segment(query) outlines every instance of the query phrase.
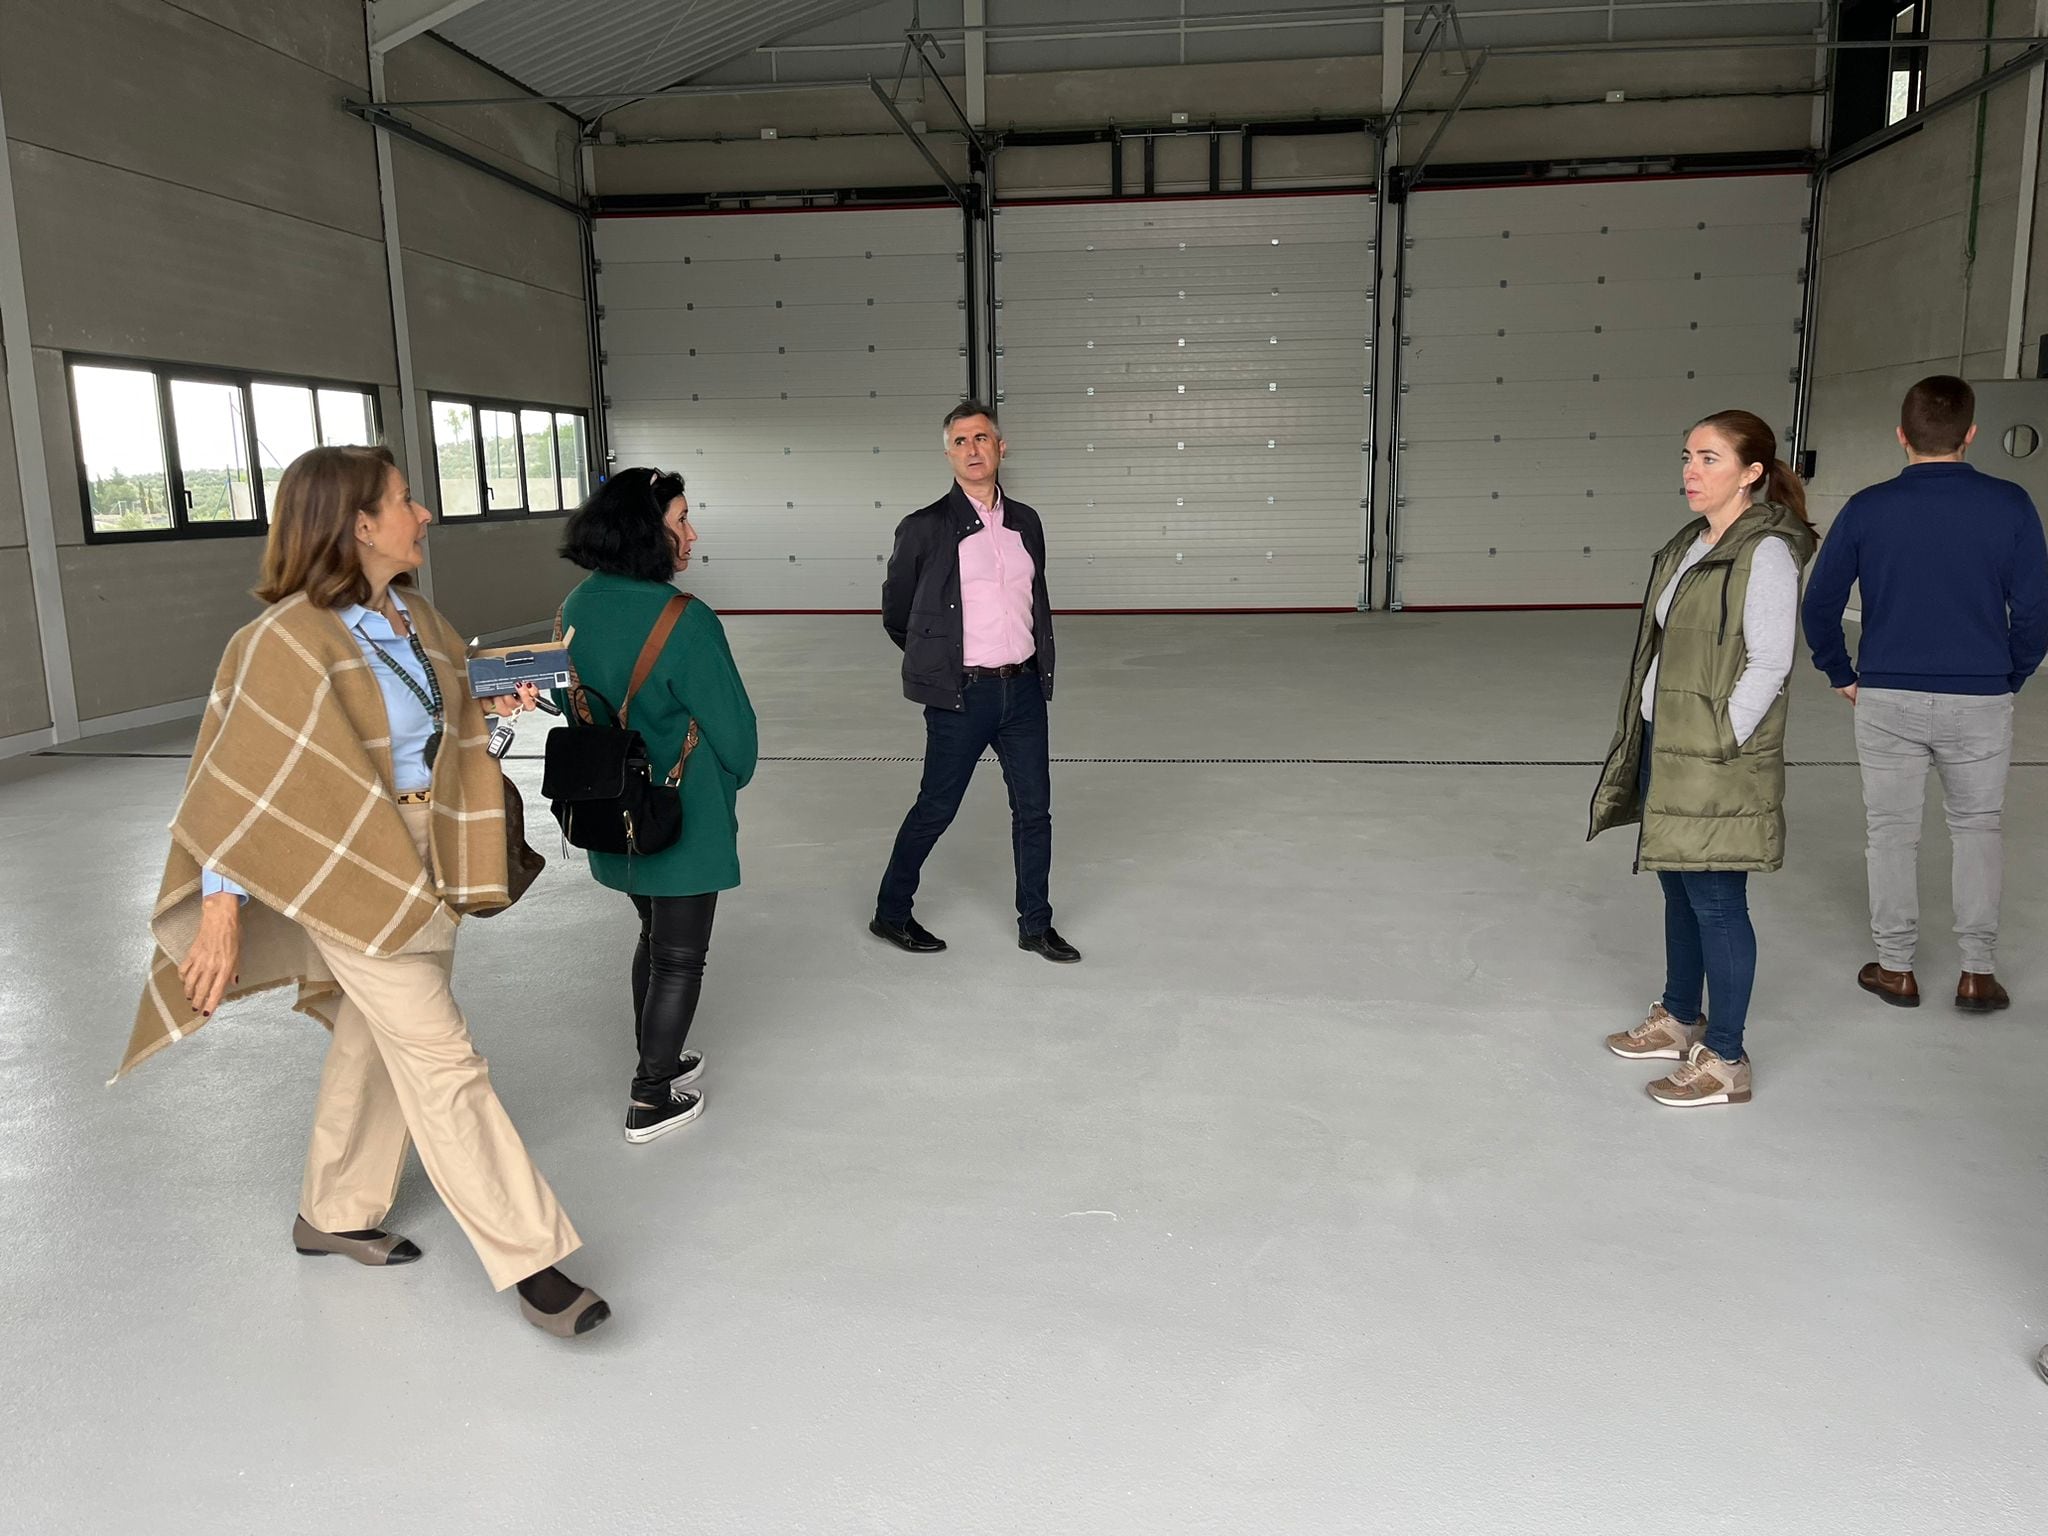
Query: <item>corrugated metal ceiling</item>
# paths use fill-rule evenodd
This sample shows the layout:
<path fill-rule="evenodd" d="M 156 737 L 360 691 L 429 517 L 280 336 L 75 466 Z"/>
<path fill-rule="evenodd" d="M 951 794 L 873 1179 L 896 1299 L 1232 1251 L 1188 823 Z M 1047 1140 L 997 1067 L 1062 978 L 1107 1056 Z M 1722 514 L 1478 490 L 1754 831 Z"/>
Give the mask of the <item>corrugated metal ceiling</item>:
<path fill-rule="evenodd" d="M 442 36 L 544 96 L 572 98 L 585 91 L 627 93 L 609 100 L 574 99 L 571 109 L 588 118 L 642 94 L 693 81 L 746 85 L 892 74 L 913 14 L 942 41 L 949 72 L 960 67 L 961 0 L 732 0 L 483 0 L 438 28 Z M 989 67 L 994 73 L 1377 54 L 1381 27 L 1358 7 L 1316 0 L 989 0 Z M 1820 0 L 1462 0 L 1458 8 L 1472 45 L 1560 44 L 1807 35 L 1824 12 Z M 1411 2 L 1410 20 L 1419 23 L 1425 6 Z"/>
<path fill-rule="evenodd" d="M 774 40 L 874 6 L 876 0 L 484 0 L 436 29 L 446 39 L 543 96 L 572 97 L 583 91 L 652 92 L 685 80 Z M 603 109 L 601 103 L 582 101 L 571 104 L 584 115 Z"/>

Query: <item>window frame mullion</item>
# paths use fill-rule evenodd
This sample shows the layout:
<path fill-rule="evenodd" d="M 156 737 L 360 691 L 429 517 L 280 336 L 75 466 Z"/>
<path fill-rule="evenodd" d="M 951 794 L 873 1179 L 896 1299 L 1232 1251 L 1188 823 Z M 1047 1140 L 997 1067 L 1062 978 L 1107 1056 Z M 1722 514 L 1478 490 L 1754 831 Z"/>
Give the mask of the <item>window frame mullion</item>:
<path fill-rule="evenodd" d="M 166 486 L 172 520 L 171 534 L 191 537 L 194 531 L 184 478 L 181 446 L 179 442 L 171 385 L 170 369 L 159 366 L 150 369 L 155 386 L 161 439 L 164 456 Z"/>

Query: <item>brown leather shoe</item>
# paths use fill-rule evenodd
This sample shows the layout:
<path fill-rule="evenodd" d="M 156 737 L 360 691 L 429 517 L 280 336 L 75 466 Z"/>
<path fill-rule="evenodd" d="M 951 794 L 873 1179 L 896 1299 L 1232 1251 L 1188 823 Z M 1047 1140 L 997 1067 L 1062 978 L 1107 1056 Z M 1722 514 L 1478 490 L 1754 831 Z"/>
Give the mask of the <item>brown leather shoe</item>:
<path fill-rule="evenodd" d="M 1913 1008 L 1920 1006 L 1920 996 L 1915 975 L 1910 971 L 1890 971 L 1875 961 L 1862 967 L 1857 977 L 1859 986 L 1893 1006 Z"/>
<path fill-rule="evenodd" d="M 1955 998 L 1956 1008 L 1973 1012 L 1986 1012 L 2006 1009 L 2011 1005 L 2008 992 L 1993 974 L 1963 972 L 1960 977 Z"/>

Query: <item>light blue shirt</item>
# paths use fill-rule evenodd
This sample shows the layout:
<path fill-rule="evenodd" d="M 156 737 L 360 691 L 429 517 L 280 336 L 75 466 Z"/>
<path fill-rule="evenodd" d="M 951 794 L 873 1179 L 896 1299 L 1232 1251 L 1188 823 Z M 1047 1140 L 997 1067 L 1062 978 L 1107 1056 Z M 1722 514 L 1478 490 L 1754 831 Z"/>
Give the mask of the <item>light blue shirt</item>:
<path fill-rule="evenodd" d="M 355 637 L 382 693 L 390 726 L 394 790 L 401 793 L 425 791 L 431 784 L 431 770 L 425 759 L 425 748 L 434 728 L 430 713 L 378 655 L 380 650 L 417 682 L 423 692 L 432 693 L 412 646 L 383 615 L 356 603 L 339 611 L 339 617 Z M 247 891 L 209 868 L 202 873 L 202 897 L 225 893 L 247 900 Z M 401 610 L 410 613 L 395 586 L 389 594 Z M 444 698 L 444 715 L 451 702 Z"/>

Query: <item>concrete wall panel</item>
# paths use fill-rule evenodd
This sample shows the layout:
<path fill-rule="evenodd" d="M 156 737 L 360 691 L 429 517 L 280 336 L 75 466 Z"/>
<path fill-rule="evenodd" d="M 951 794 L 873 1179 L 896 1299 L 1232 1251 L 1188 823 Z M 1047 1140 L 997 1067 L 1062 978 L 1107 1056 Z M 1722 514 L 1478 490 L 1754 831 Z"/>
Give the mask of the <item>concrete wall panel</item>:
<path fill-rule="evenodd" d="M 1965 211 L 1967 206 L 1970 142 L 1964 135 L 1923 131 L 1834 173 L 1830 178 L 1823 229 L 1823 253 L 1828 258 Z"/>
<path fill-rule="evenodd" d="M 0 367 L 0 549 L 21 548 L 27 543 L 20 489 L 18 459 L 14 440 L 9 391 L 4 369 Z"/>
<path fill-rule="evenodd" d="M 61 353 L 38 347 L 32 357 L 42 418 L 44 461 L 47 472 L 55 538 L 59 545 L 84 544 L 84 513 L 76 450 L 73 438 L 65 370 Z"/>
<path fill-rule="evenodd" d="M 442 155 L 399 140 L 394 145 L 401 238 L 406 248 L 581 299 L 583 291 L 583 261 L 577 218 Z"/>
<path fill-rule="evenodd" d="M 276 0 L 168 0 L 169 4 L 329 74 L 347 86 L 366 94 L 368 85 L 365 23 L 361 0 L 296 0 L 282 5 Z"/>
<path fill-rule="evenodd" d="M 592 394 L 588 360 L 586 312 L 584 301 L 410 250 L 405 253 L 405 283 L 418 382 L 423 388 L 550 404 L 588 406 Z"/>
<path fill-rule="evenodd" d="M 1906 361 L 1940 361 L 1953 368 L 1962 326 L 1960 254 L 1966 216 L 1954 213 L 1880 241 L 1847 250 L 1825 262 L 1819 300 L 1816 368 L 1821 374 L 1857 373 Z"/>
<path fill-rule="evenodd" d="M 261 610 L 248 591 L 258 580 L 262 543 L 253 537 L 116 546 L 72 547 L 59 552 L 80 718 L 86 720 L 198 697 L 207 693 L 228 637 Z"/>
<path fill-rule="evenodd" d="M 381 237 L 373 144 L 369 127 L 339 108 L 348 87 L 331 75 L 160 0 L 108 0 L 83 6 L 68 0 L 11 0 L 0 28 L 0 91 L 5 91 L 8 131 L 13 138 L 247 204 L 371 237 Z M 106 212 L 97 233 L 101 243 L 137 232 L 117 207 Z M 22 217 L 33 221 L 42 209 L 24 196 Z"/>
<path fill-rule="evenodd" d="M 35 345 L 379 382 L 396 378 L 381 241 L 10 140 Z"/>
<path fill-rule="evenodd" d="M 20 548 L 0 549 L 0 658 L 5 664 L 0 667 L 0 739 L 45 728 L 51 723 L 27 550 Z"/>
<path fill-rule="evenodd" d="M 507 169 L 545 177 L 559 195 L 574 196 L 577 172 L 576 120 L 559 110 L 536 106 L 505 106 L 407 109 L 405 115 L 433 133 Z M 518 95 L 522 89 L 500 74 L 430 35 L 410 41 L 386 57 L 386 99 L 393 101 L 504 97 Z"/>
<path fill-rule="evenodd" d="M 562 599 L 584 574 L 557 554 L 565 523 L 559 516 L 441 526 L 432 533 L 435 604 L 466 638 L 551 621 Z"/>

